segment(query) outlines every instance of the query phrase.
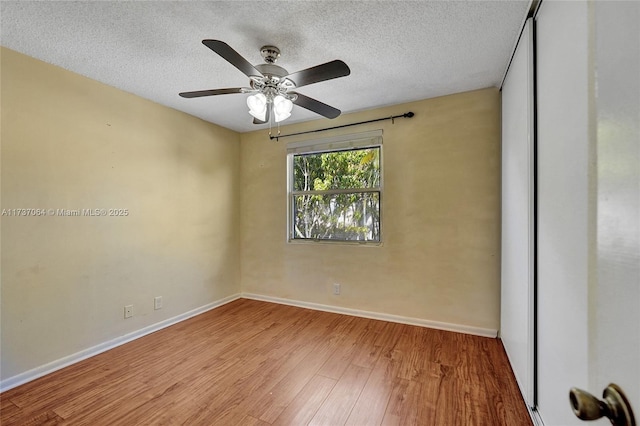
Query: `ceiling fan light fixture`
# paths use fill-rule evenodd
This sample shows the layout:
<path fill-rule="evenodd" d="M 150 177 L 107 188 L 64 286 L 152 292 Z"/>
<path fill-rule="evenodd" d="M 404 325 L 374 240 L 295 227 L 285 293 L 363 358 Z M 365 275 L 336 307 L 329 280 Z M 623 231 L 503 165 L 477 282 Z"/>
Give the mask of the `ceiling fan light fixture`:
<path fill-rule="evenodd" d="M 185 98 L 192 98 L 239 93 L 244 94 L 250 94 L 246 100 L 250 115 L 254 117 L 253 124 L 260 124 L 271 123 L 271 117 L 272 113 L 276 123 L 290 118 L 294 103 L 298 106 L 328 118 L 335 118 L 341 114 L 340 110 L 309 97 L 293 91 L 300 87 L 340 77 L 348 76 L 351 72 L 347 64 L 340 60 L 335 60 L 292 73 L 274 63 L 280 55 L 280 50 L 273 45 L 262 46 L 261 53 L 265 62 L 254 66 L 226 43 L 220 40 L 206 39 L 201 42 L 239 70 L 249 78 L 249 87 L 241 87 L 183 92 L 178 95 Z"/>
<path fill-rule="evenodd" d="M 249 113 L 254 117 L 262 121 L 266 121 L 267 97 L 261 93 L 257 93 L 252 95 L 247 98 L 247 105 L 249 108 Z"/>
<path fill-rule="evenodd" d="M 277 95 L 272 102 L 274 106 L 273 111 L 276 123 L 284 120 L 291 116 L 291 112 L 293 107 L 292 101 L 288 99 L 281 95 Z"/>

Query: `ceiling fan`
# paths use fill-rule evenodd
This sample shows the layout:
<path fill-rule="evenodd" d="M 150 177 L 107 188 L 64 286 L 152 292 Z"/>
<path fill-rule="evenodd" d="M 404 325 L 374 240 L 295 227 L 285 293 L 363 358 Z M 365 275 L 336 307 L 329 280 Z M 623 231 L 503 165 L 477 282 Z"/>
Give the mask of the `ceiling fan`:
<path fill-rule="evenodd" d="M 351 69 L 342 61 L 336 60 L 292 73 L 275 64 L 280 55 L 280 50 L 274 46 L 263 46 L 260 51 L 265 63 L 254 66 L 223 41 L 206 39 L 202 43 L 233 65 L 250 78 L 249 87 L 229 88 L 206 90 L 179 93 L 180 97 L 189 98 L 239 93 L 252 94 L 246 99 L 250 114 L 254 117 L 254 124 L 263 124 L 269 122 L 272 114 L 275 121 L 279 122 L 289 117 L 294 104 L 331 119 L 338 117 L 342 112 L 338 109 L 297 92 L 294 89 L 315 83 L 349 75 Z"/>

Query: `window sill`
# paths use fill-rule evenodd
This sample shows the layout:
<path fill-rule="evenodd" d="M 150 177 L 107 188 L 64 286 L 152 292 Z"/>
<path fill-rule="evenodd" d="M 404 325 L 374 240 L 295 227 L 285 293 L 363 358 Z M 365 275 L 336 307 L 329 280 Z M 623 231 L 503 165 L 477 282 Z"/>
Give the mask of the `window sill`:
<path fill-rule="evenodd" d="M 288 244 L 297 245 L 332 245 L 351 246 L 374 247 L 382 247 L 384 242 L 368 241 L 355 241 L 333 240 L 307 239 L 288 239 L 287 242 Z"/>

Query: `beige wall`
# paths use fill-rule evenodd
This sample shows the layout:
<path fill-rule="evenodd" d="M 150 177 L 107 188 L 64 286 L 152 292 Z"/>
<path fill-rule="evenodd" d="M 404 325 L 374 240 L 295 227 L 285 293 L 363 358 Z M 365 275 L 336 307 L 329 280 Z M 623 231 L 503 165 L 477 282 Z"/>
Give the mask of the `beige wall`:
<path fill-rule="evenodd" d="M 127 217 L 2 217 L 1 285 L 2 355 L 2 380 L 9 377 L 234 294 L 239 293 L 239 183 L 240 139 L 238 134 L 3 48 L 1 52 L 1 138 L 2 208 L 82 209 L 121 208 L 130 210 Z M 134 304 L 134 318 L 123 319 L 123 306 Z M 164 308 L 153 311 L 153 296 L 163 296 Z"/>
<path fill-rule="evenodd" d="M 487 89 L 347 115 L 332 121 L 325 120 L 283 127 L 283 134 L 373 119 L 413 111 L 415 118 L 383 122 L 308 135 L 309 139 L 383 128 L 384 134 L 383 163 L 384 182 L 383 213 L 383 246 L 369 247 L 334 244 L 290 244 L 286 242 L 286 144 L 304 139 L 302 135 L 271 142 L 264 130 L 241 135 L 242 146 L 241 181 L 241 279 L 243 292 L 460 325 L 497 330 L 499 325 L 500 163 L 500 95 L 497 89 Z M 342 295 L 331 295 L 333 282 L 342 284 Z"/>

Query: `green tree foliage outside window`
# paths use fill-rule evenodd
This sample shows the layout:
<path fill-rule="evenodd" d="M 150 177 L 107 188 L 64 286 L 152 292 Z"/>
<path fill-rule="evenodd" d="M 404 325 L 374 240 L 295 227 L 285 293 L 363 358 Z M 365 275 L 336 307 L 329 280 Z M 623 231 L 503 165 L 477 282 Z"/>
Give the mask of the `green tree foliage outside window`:
<path fill-rule="evenodd" d="M 381 185 L 380 146 L 366 148 L 293 155 L 293 183 L 291 204 L 293 209 L 292 239 L 303 239 L 354 241 L 380 241 L 380 189 Z"/>

